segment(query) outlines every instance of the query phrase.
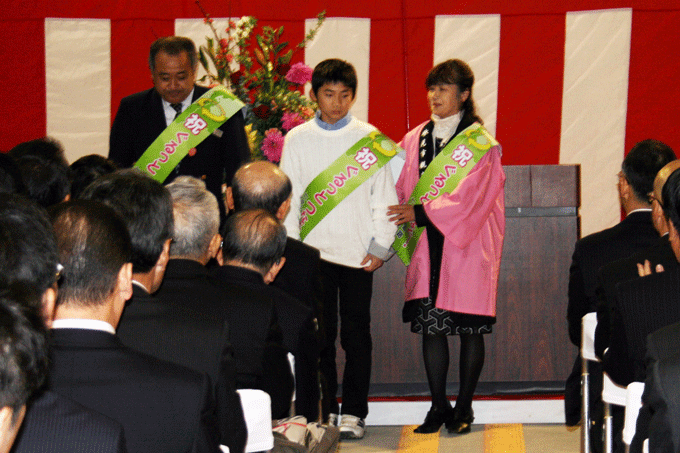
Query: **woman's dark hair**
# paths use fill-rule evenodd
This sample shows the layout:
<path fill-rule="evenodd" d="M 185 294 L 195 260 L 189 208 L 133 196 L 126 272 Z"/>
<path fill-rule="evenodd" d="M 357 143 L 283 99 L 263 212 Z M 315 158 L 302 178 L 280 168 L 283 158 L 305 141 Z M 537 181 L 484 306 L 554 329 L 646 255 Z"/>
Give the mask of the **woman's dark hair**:
<path fill-rule="evenodd" d="M 473 98 L 473 93 L 474 75 L 468 64 L 461 60 L 457 59 L 451 59 L 438 64 L 430 70 L 427 76 L 425 84 L 426 88 L 442 84 L 452 84 L 457 85 L 461 94 L 467 90 L 469 91 L 469 95 L 463 104 L 463 109 L 465 110 L 465 114 L 481 124 L 483 124 L 482 119 L 477 115 L 476 108 Z"/>

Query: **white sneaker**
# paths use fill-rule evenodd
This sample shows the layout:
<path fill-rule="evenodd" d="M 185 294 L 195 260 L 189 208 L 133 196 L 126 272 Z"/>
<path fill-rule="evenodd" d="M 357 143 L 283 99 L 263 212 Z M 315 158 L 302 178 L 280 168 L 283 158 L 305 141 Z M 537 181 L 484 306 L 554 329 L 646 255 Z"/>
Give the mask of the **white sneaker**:
<path fill-rule="evenodd" d="M 360 439 L 364 437 L 365 431 L 365 423 L 364 419 L 351 415 L 342 415 L 340 424 L 339 426 L 341 439 Z"/>
<path fill-rule="evenodd" d="M 331 426 L 337 427 L 338 426 L 339 416 L 338 414 L 330 413 L 328 419 L 328 425 Z"/>

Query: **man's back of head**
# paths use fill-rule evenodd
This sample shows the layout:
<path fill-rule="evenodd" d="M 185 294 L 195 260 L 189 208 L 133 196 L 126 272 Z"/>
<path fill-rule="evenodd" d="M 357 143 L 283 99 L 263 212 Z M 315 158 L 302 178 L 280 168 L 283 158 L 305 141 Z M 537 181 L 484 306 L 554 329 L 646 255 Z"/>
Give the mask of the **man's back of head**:
<path fill-rule="evenodd" d="M 71 198 L 79 198 L 83 190 L 91 183 L 100 176 L 114 172 L 118 169 L 117 164 L 111 160 L 97 154 L 92 154 L 81 157 L 70 165 L 72 179 L 71 190 Z"/>
<path fill-rule="evenodd" d="M 33 393 L 41 387 L 47 376 L 48 360 L 45 327 L 33 303 L 26 300 L 39 298 L 37 292 L 27 292 L 25 286 L 16 284 L 0 291 L 0 452 L 8 452 L 21 424 L 27 402 Z"/>
<path fill-rule="evenodd" d="M 50 289 L 54 293 L 57 275 L 58 259 L 56 240 L 52 226 L 45 210 L 34 202 L 22 196 L 14 194 L 0 194 L 0 286 L 7 286 L 17 282 L 28 282 L 42 295 Z"/>
<path fill-rule="evenodd" d="M 635 198 L 640 202 L 647 203 L 648 195 L 653 189 L 653 182 L 658 172 L 667 164 L 676 159 L 675 153 L 669 146 L 657 140 L 648 139 L 640 142 L 635 145 L 624 159 L 622 166 L 622 171 L 623 175 L 632 188 Z"/>
<path fill-rule="evenodd" d="M 133 169 L 118 171 L 101 177 L 88 186 L 81 195 L 81 199 L 86 199 L 100 201 L 113 209 L 124 221 L 128 230 L 132 244 L 133 274 L 143 274 L 151 272 L 159 261 L 166 245 L 172 237 L 173 223 L 172 203 L 169 192 L 163 185 Z M 149 292 L 154 292 L 157 288 L 149 288 Z M 160 285 L 159 279 L 154 285 Z"/>
<path fill-rule="evenodd" d="M 265 276 L 274 265 L 281 262 L 286 242 L 286 229 L 273 215 L 261 209 L 252 209 L 234 213 L 228 218 L 223 227 L 223 241 L 222 254 L 224 263 L 253 269 Z"/>
<path fill-rule="evenodd" d="M 0 153 L 0 193 L 16 193 L 25 194 L 25 188 L 17 162 L 12 157 L 5 153 Z"/>
<path fill-rule="evenodd" d="M 227 197 L 231 208 L 238 212 L 247 209 L 263 209 L 283 220 L 287 212 L 288 204 L 284 205 L 290 198 L 292 190 L 291 182 L 286 174 L 275 165 L 267 161 L 256 161 L 241 166 L 234 175 L 231 187 L 227 189 L 232 195 Z"/>
<path fill-rule="evenodd" d="M 130 261 L 131 251 L 130 239 L 124 223 L 112 209 L 101 203 L 89 200 L 74 200 L 54 207 L 50 212 L 58 244 L 59 256 L 63 266 L 61 277 L 57 314 L 60 306 L 79 307 L 96 307 L 107 303 L 117 289 L 122 268 Z"/>
<path fill-rule="evenodd" d="M 172 199 L 174 223 L 173 241 L 170 247 L 170 258 L 177 258 L 190 259 L 205 264 L 216 253 L 220 243 L 219 230 L 220 221 L 218 204 L 214 195 L 206 189 L 205 183 L 197 178 L 186 176 L 180 176 L 167 186 Z"/>

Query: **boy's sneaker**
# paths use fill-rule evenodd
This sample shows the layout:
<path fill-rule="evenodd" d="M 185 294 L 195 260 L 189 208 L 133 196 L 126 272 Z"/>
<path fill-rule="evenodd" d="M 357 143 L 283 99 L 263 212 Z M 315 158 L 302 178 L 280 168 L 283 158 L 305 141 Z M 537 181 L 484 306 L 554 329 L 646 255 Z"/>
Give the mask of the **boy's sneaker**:
<path fill-rule="evenodd" d="M 337 427 L 338 425 L 339 418 L 338 414 L 330 413 L 329 415 L 327 424 L 330 426 L 332 426 Z"/>
<path fill-rule="evenodd" d="M 364 437 L 365 431 L 365 423 L 364 419 L 351 415 L 342 415 L 341 420 L 339 427 L 340 431 L 340 439 L 360 439 Z"/>

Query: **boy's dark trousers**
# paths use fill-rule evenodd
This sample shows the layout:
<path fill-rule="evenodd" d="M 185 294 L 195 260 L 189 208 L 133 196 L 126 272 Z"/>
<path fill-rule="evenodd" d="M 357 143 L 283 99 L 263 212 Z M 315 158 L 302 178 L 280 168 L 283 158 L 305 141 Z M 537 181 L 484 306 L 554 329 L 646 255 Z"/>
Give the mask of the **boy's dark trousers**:
<path fill-rule="evenodd" d="M 323 395 L 323 415 L 326 420 L 328 412 L 339 414 L 339 405 L 336 398 L 338 385 L 335 342 L 337 335 L 339 313 L 341 346 L 345 352 L 345 368 L 342 381 L 342 413 L 356 416 L 365 420 L 368 413 L 368 392 L 370 383 L 372 344 L 370 329 L 370 308 L 373 274 L 362 269 L 344 266 L 321 260 L 321 276 L 323 287 L 323 321 L 326 335 L 320 358 L 320 370 L 327 383 L 327 394 Z"/>

